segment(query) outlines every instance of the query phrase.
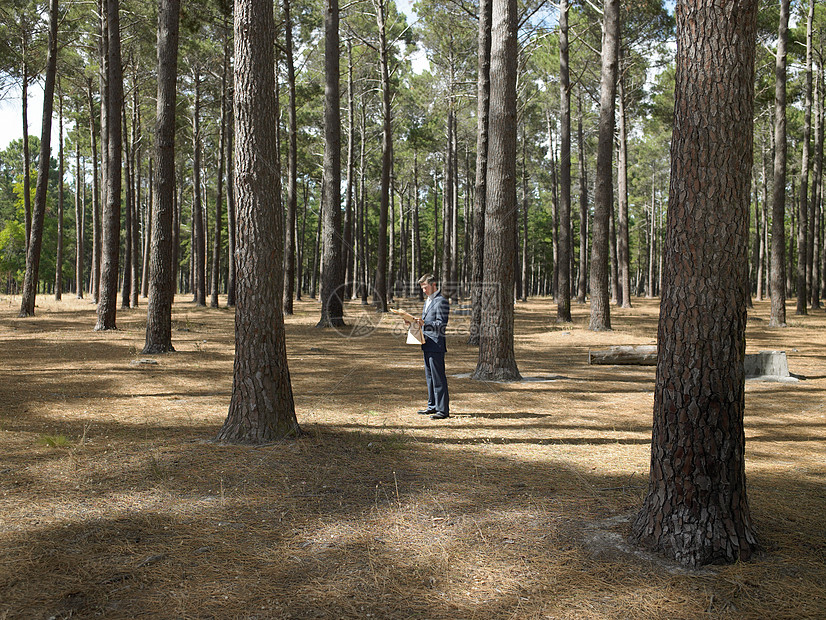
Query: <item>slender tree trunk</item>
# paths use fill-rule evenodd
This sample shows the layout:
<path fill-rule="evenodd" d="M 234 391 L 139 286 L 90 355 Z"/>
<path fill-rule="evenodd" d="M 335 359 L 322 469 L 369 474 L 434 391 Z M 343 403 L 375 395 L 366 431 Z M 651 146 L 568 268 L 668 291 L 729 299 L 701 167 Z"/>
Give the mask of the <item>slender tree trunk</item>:
<path fill-rule="evenodd" d="M 122 123 L 123 147 L 123 177 L 125 182 L 124 195 L 125 202 L 124 207 L 125 223 L 125 244 L 121 296 L 121 308 L 130 308 L 130 294 L 132 286 L 132 267 L 133 245 L 132 241 L 133 203 L 131 167 L 131 159 L 132 155 L 128 136 L 125 103 L 120 113 L 120 119 Z"/>
<path fill-rule="evenodd" d="M 219 441 L 242 443 L 263 443 L 299 435 L 300 429 L 296 419 L 287 359 L 282 307 L 283 281 L 282 232 L 278 215 L 282 207 L 280 199 L 280 175 L 274 150 L 276 117 L 273 98 L 274 87 L 273 54 L 275 35 L 272 0 L 235 0 L 235 119 L 238 142 L 245 147 L 236 151 L 236 185 L 238 201 L 238 269 L 236 321 L 236 349 L 231 400 L 227 418 L 217 437 Z"/>
<path fill-rule="evenodd" d="M 236 250 L 237 246 L 236 235 L 237 226 L 235 200 L 234 161 L 234 108 L 233 97 L 229 96 L 227 103 L 228 108 L 226 161 L 227 171 L 227 216 L 228 250 L 227 295 L 227 307 L 236 307 L 236 277 L 237 263 Z"/>
<path fill-rule="evenodd" d="M 378 241 L 376 270 L 373 300 L 380 312 L 387 312 L 387 296 L 388 246 L 387 232 L 390 191 L 390 179 L 392 163 L 392 127 L 391 90 L 386 31 L 386 0 L 375 0 L 374 4 L 376 8 L 377 22 L 379 34 L 379 49 L 382 93 L 382 118 L 383 122 L 382 145 L 382 161 Z"/>
<path fill-rule="evenodd" d="M 93 236 L 92 243 L 92 261 L 90 271 L 90 292 L 93 303 L 97 303 L 99 299 L 100 267 L 101 259 L 101 217 L 100 194 L 98 167 L 99 155 L 97 145 L 94 108 L 92 92 L 92 80 L 88 77 L 87 86 L 87 95 L 90 118 L 90 141 L 92 165 L 92 232 Z"/>
<path fill-rule="evenodd" d="M 619 281 L 618 271 L 617 250 L 616 217 L 613 202 L 610 207 L 608 235 L 609 267 L 609 287 L 611 300 L 615 303 L 619 303 L 620 290 L 618 285 Z"/>
<path fill-rule="evenodd" d="M 568 20 L 569 5 L 567 0 L 561 0 L 559 7 L 559 54 L 560 76 L 560 120 L 559 197 L 558 222 L 558 258 L 555 258 L 555 270 L 557 274 L 557 285 L 555 291 L 557 298 L 557 322 L 566 323 L 571 322 L 571 274 L 570 270 L 572 249 L 570 232 L 571 210 L 571 136 L 569 59 Z"/>
<path fill-rule="evenodd" d="M 618 57 L 619 21 L 619 0 L 604 0 L 604 23 L 602 45 L 602 59 L 600 101 L 599 139 L 598 143 L 591 269 L 590 267 L 591 312 L 589 329 L 599 331 L 611 329 L 608 283 L 609 253 L 609 223 L 613 201 L 613 181 L 612 160 L 615 117 L 614 112 Z"/>
<path fill-rule="evenodd" d="M 488 168 L 485 226 L 484 288 L 482 298 L 482 317 L 478 365 L 472 377 L 477 380 L 521 380 L 514 354 L 513 311 L 515 233 L 518 212 L 516 198 L 516 148 L 517 126 L 516 122 L 517 38 L 517 0 L 493 0 L 491 49 Z"/>
<path fill-rule="evenodd" d="M 107 53 L 108 63 L 107 74 L 106 127 L 107 133 L 106 182 L 103 224 L 101 289 L 96 331 L 116 329 L 116 322 L 120 228 L 122 177 L 122 140 L 120 116 L 123 105 L 123 85 L 120 44 L 119 13 L 119 0 L 105 0 L 107 12 Z"/>
<path fill-rule="evenodd" d="M 132 239 L 131 281 L 130 302 L 131 307 L 137 308 L 140 287 L 141 283 L 140 276 L 141 259 L 140 250 L 142 246 L 139 239 L 140 235 L 140 173 L 141 163 L 140 158 L 141 154 L 140 145 L 141 140 L 139 92 L 136 66 L 133 78 L 134 89 L 133 94 L 132 150 L 131 165 L 132 173 L 128 191 L 131 191 L 132 219 L 131 231 L 128 229 Z"/>
<path fill-rule="evenodd" d="M 84 240 L 85 206 L 85 169 L 81 168 L 80 143 L 76 138 L 75 142 L 76 150 L 75 156 L 76 162 L 75 187 L 75 234 L 76 244 L 75 277 L 76 295 L 78 299 L 83 299 L 84 255 L 85 238 Z"/>
<path fill-rule="evenodd" d="M 786 327 L 786 303 L 785 222 L 786 165 L 786 51 L 788 35 L 789 0 L 780 0 L 780 17 L 775 75 L 775 150 L 772 219 L 771 288 L 771 312 L 769 325 L 773 327 Z"/>
<path fill-rule="evenodd" d="M 206 259 L 206 248 L 204 215 L 204 209 L 202 201 L 201 176 L 201 140 L 200 131 L 201 81 L 199 72 L 196 68 L 194 79 L 193 135 L 193 195 L 192 218 L 192 235 L 191 252 L 194 301 L 197 306 L 206 306 L 206 275 L 205 271 Z"/>
<path fill-rule="evenodd" d="M 811 291 L 811 305 L 813 309 L 821 309 L 821 303 L 820 298 L 821 292 L 819 256 L 823 249 L 822 240 L 823 231 L 820 221 L 823 173 L 823 105 L 821 73 L 819 68 L 814 92 L 815 108 L 815 129 L 814 133 L 815 151 L 815 158 L 813 172 L 812 195 L 809 207 L 810 228 L 812 240 L 811 249 L 812 280 Z"/>
<path fill-rule="evenodd" d="M 796 315 L 807 315 L 808 292 L 811 288 L 811 264 L 809 258 L 811 254 L 809 250 L 809 201 L 808 197 L 809 181 L 810 151 L 812 100 L 812 25 L 814 14 L 814 0 L 810 0 L 806 34 L 806 61 L 804 95 L 804 120 L 800 177 L 800 210 L 799 225 L 797 233 L 797 300 Z"/>
<path fill-rule="evenodd" d="M 22 74 L 22 113 L 23 135 L 23 186 L 25 247 L 26 255 L 28 252 L 31 233 L 32 210 L 31 201 L 30 172 L 31 162 L 28 127 L 28 87 L 29 81 L 28 56 L 27 50 L 28 44 L 27 39 L 24 35 L 22 42 L 23 57 Z"/>
<path fill-rule="evenodd" d="M 579 162 L 579 214 L 580 222 L 579 257 L 577 288 L 577 303 L 586 304 L 587 285 L 586 276 L 587 271 L 588 245 L 588 188 L 582 113 L 580 96 L 578 100 L 578 140 Z"/>
<path fill-rule="evenodd" d="M 633 539 L 692 568 L 709 563 L 730 563 L 748 559 L 757 548 L 746 491 L 744 417 L 744 361 L 746 316 L 747 224 L 751 167 L 757 1 L 741 0 L 733 4 L 709 0 L 699 3 L 683 1 L 677 9 L 677 61 L 671 183 L 666 231 L 665 270 L 658 334 L 658 358 L 648 495 L 631 528 Z"/>
<path fill-rule="evenodd" d="M 529 284 L 528 273 L 528 243 L 529 239 L 528 222 L 529 198 L 528 192 L 527 149 L 527 141 L 523 135 L 522 162 L 522 236 L 521 243 L 522 247 L 521 258 L 521 294 L 520 298 L 522 302 L 527 302 Z"/>
<path fill-rule="evenodd" d="M 51 0 L 49 12 L 50 21 L 49 36 L 49 47 L 44 88 L 44 97 L 39 161 L 34 203 L 31 216 L 31 224 L 26 261 L 26 268 L 19 317 L 29 317 L 35 315 L 35 302 L 39 280 L 39 271 L 44 229 L 51 149 L 50 145 L 54 94 L 57 70 L 58 0 Z"/>
<path fill-rule="evenodd" d="M 472 245 L 470 258 L 471 264 L 471 315 L 468 344 L 478 346 L 482 307 L 485 214 L 486 206 L 489 114 L 490 94 L 490 69 L 492 0 L 480 0 L 479 7 L 477 50 L 477 137 L 475 186 L 474 195 Z"/>
<path fill-rule="evenodd" d="M 285 259 L 284 263 L 285 281 L 283 299 L 284 313 L 292 316 L 294 309 L 293 299 L 295 295 L 296 255 L 297 179 L 297 131 L 296 108 L 296 83 L 293 53 L 293 26 L 291 16 L 291 0 L 283 0 L 285 39 L 285 56 L 287 72 L 288 92 L 288 112 L 289 138 L 287 156 L 287 201 L 285 217 Z"/>
<path fill-rule="evenodd" d="M 148 188 L 149 195 L 148 196 L 145 217 L 145 227 L 143 249 L 143 258 L 141 284 L 141 296 L 147 299 L 149 288 L 149 272 L 150 254 L 152 234 L 154 205 L 155 201 L 154 190 L 154 161 L 150 156 L 149 163 Z"/>
<path fill-rule="evenodd" d="M 628 165 L 627 114 L 624 71 L 621 71 L 618 83 L 619 92 L 618 101 L 619 110 L 618 123 L 619 138 L 618 142 L 617 183 L 618 196 L 617 229 L 618 304 L 623 308 L 631 308 L 630 260 L 629 239 L 628 190 Z M 623 53 L 620 49 L 620 63 L 622 63 Z"/>
<path fill-rule="evenodd" d="M 339 79 L 340 75 L 339 14 L 338 0 L 326 0 L 325 27 L 325 142 L 323 168 L 322 213 L 322 263 L 320 300 L 321 304 L 321 315 L 316 327 L 338 327 L 343 325 L 343 266 L 341 260 L 341 173 L 340 150 L 340 102 Z"/>
<path fill-rule="evenodd" d="M 227 35 L 224 41 L 224 53 L 221 82 L 221 93 L 218 160 L 217 187 L 213 241 L 213 248 L 211 282 L 211 295 L 210 306 L 216 309 L 219 305 L 218 298 L 220 279 L 221 229 L 221 217 L 223 209 L 224 158 L 226 129 L 226 87 L 229 62 L 229 40 Z"/>
<path fill-rule="evenodd" d="M 59 178 L 58 195 L 57 232 L 57 242 L 55 266 L 55 298 L 58 302 L 62 299 L 63 287 L 63 272 L 62 268 L 63 264 L 64 244 L 64 152 L 63 129 L 63 97 L 60 90 L 58 96 L 59 120 L 59 169 L 58 174 Z"/>

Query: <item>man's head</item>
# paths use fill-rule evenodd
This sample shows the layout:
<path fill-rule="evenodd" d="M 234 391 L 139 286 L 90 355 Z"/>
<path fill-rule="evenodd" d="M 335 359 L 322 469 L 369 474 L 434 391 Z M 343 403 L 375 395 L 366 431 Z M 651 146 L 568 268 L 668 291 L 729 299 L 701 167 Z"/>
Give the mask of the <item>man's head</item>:
<path fill-rule="evenodd" d="M 434 293 L 438 289 L 436 277 L 432 274 L 427 274 L 418 279 L 418 283 L 422 290 L 425 295 L 428 296 Z"/>

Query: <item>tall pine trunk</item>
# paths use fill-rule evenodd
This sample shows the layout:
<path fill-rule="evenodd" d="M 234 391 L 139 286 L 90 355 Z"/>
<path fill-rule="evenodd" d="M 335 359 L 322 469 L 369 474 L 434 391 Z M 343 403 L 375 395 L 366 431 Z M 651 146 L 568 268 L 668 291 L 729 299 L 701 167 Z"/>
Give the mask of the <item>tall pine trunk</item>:
<path fill-rule="evenodd" d="M 757 547 L 746 494 L 744 415 L 744 371 L 749 184 L 751 173 L 757 0 L 726 2 L 707 0 L 699 2 L 681 2 L 677 9 L 677 59 L 671 177 L 666 233 L 663 287 L 658 333 L 658 354 L 649 486 L 644 503 L 633 524 L 631 536 L 641 543 L 692 568 L 711 563 L 731 563 L 748 559 Z"/>
<path fill-rule="evenodd" d="M 571 89 L 569 73 L 568 15 L 569 9 L 568 0 L 561 0 L 559 7 L 559 54 L 560 76 L 560 133 L 558 233 L 558 250 L 555 268 L 557 279 L 556 295 L 557 299 L 557 322 L 571 322 L 571 258 L 572 248 L 570 231 L 571 213 L 571 134 L 570 97 Z"/>

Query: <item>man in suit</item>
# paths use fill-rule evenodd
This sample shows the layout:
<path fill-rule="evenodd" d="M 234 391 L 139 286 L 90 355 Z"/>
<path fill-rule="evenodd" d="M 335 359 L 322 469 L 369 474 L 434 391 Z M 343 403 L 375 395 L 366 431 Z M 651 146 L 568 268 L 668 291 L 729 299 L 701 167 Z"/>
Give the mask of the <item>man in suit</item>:
<path fill-rule="evenodd" d="M 429 415 L 434 421 L 449 418 L 449 397 L 445 366 L 446 340 L 445 335 L 450 309 L 448 300 L 440 294 L 434 274 L 428 274 L 417 280 L 426 298 L 421 318 L 416 321 L 422 329 L 424 340 L 422 345 L 428 394 L 427 408 L 419 411 L 418 414 Z"/>

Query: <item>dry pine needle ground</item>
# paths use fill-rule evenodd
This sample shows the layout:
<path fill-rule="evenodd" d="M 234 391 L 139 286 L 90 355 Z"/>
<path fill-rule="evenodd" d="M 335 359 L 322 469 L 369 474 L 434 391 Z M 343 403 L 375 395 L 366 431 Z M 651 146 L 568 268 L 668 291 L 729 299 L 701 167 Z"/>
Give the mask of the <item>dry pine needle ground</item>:
<path fill-rule="evenodd" d="M 426 401 L 420 351 L 404 344 L 396 321 L 377 320 L 358 305 L 348 307 L 348 323 L 361 338 L 345 338 L 331 330 L 315 330 L 319 307 L 312 301 L 299 302 L 287 325 L 290 366 L 302 439 L 259 448 L 212 444 L 229 406 L 233 352 L 233 310 L 198 309 L 182 298 L 174 306 L 174 354 L 153 357 L 157 364 L 141 364 L 146 308 L 119 311 L 117 333 L 93 333 L 94 308 L 89 301 L 39 299 L 36 318 L 18 320 L 19 298 L 2 297 L 0 311 L 0 618 L 578 618 L 826 618 L 826 458 L 826 313 L 793 318 L 788 329 L 768 329 L 768 302 L 750 311 L 747 351 L 786 349 L 791 371 L 804 379 L 797 383 L 746 383 L 747 476 L 751 509 L 765 552 L 752 562 L 690 573 L 624 546 L 631 516 L 640 505 L 647 477 L 655 368 L 587 366 L 588 347 L 655 342 L 658 302 L 635 298 L 633 310 L 612 309 L 614 332 L 588 332 L 586 306 L 574 307 L 575 324 L 557 327 L 551 299 L 517 304 L 517 358 L 522 375 L 551 380 L 485 385 L 463 378 L 451 378 L 452 418 L 437 423 L 415 413 Z M 475 367 L 476 351 L 465 345 L 463 316 L 453 316 L 447 361 L 449 375 L 468 373 Z"/>

